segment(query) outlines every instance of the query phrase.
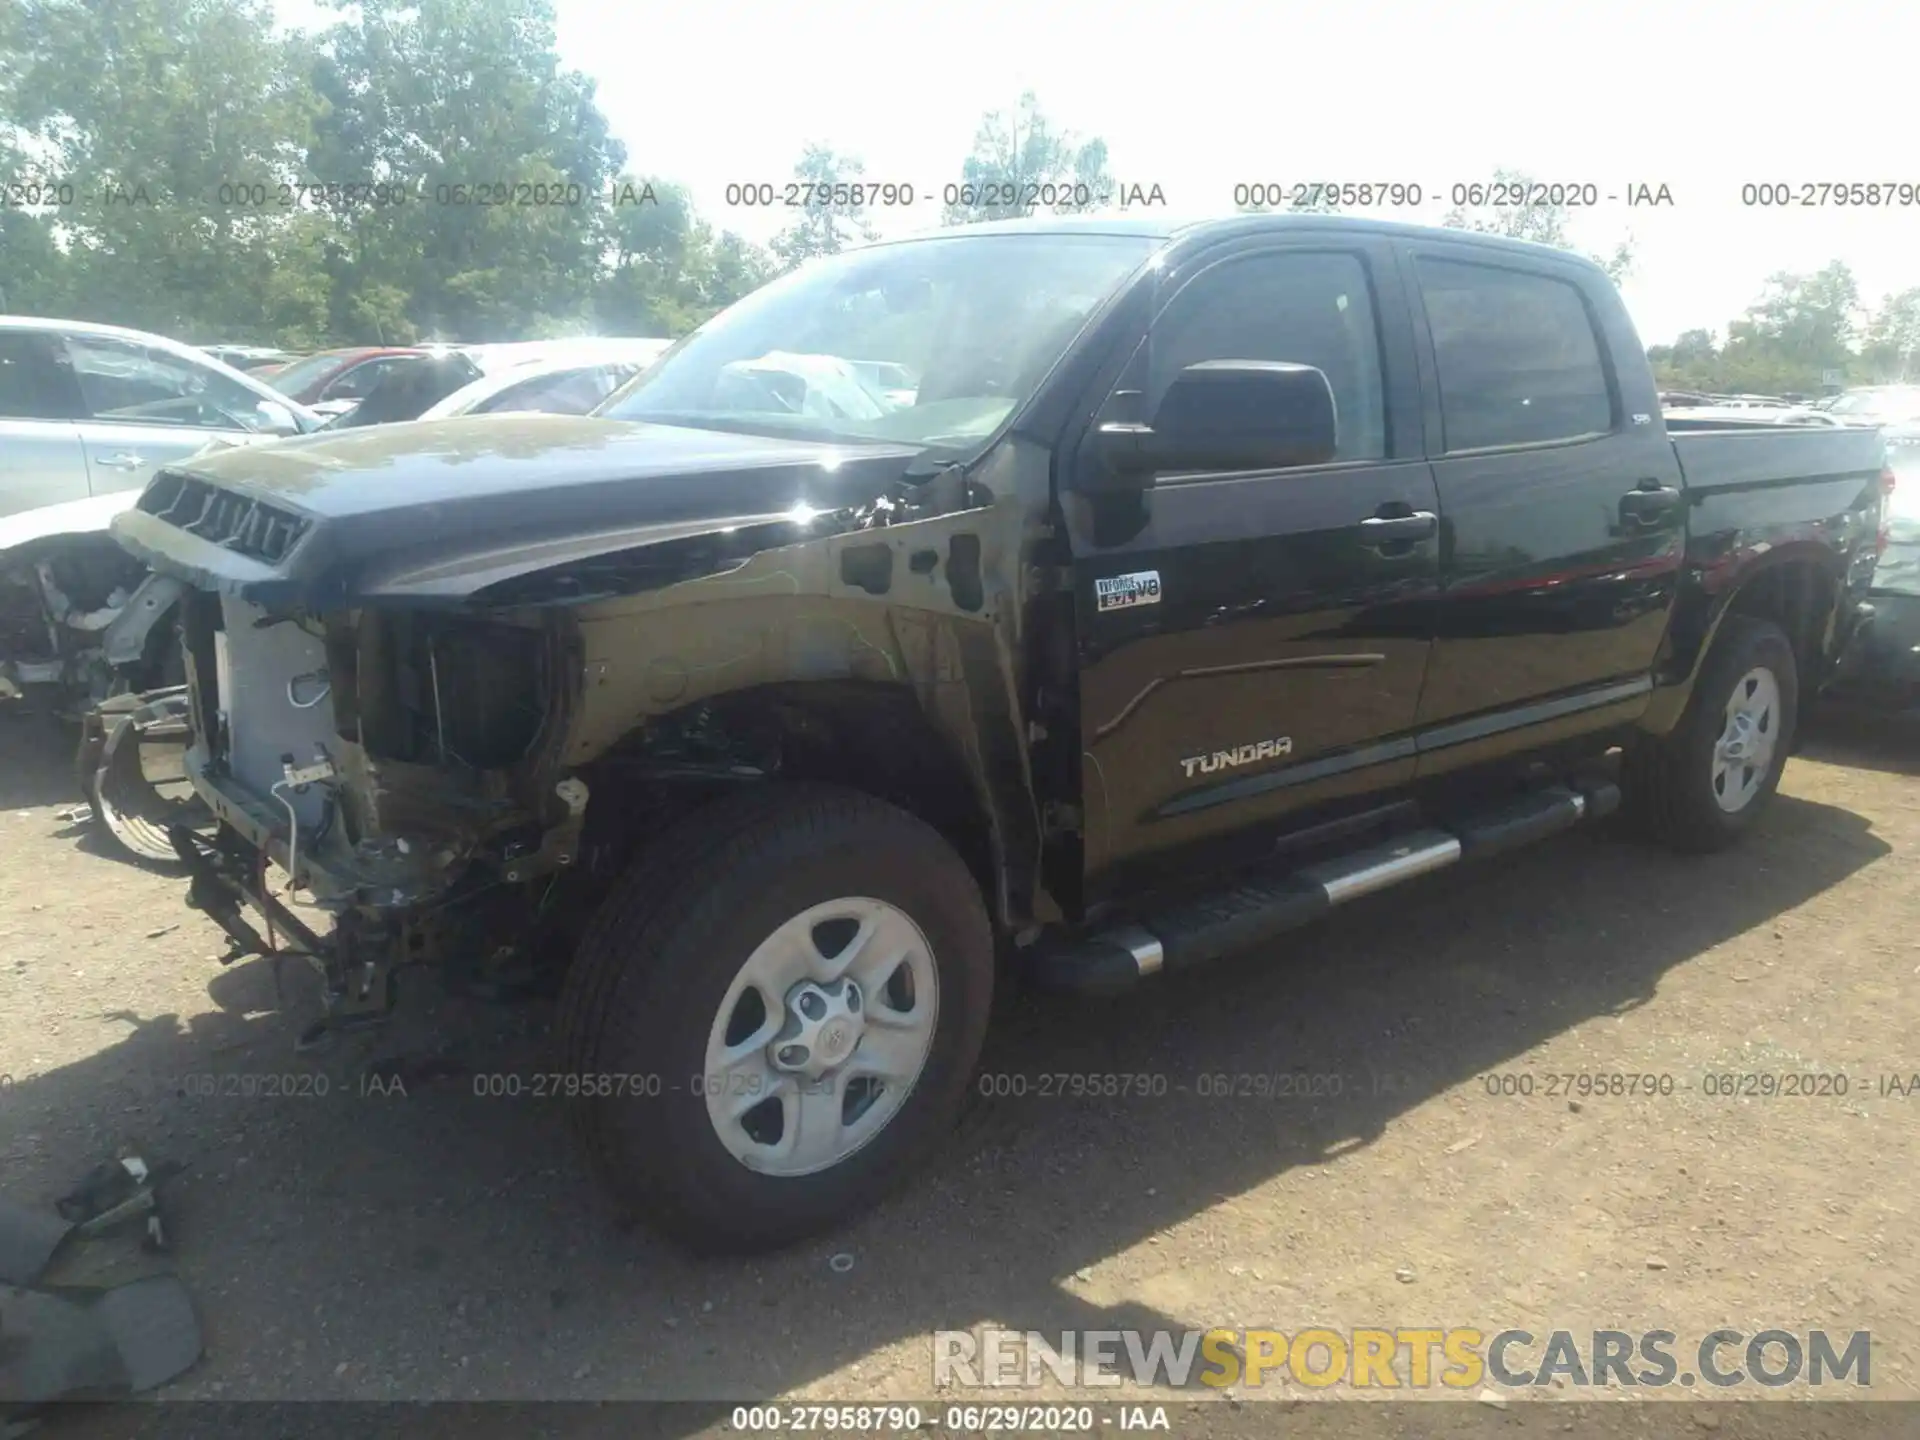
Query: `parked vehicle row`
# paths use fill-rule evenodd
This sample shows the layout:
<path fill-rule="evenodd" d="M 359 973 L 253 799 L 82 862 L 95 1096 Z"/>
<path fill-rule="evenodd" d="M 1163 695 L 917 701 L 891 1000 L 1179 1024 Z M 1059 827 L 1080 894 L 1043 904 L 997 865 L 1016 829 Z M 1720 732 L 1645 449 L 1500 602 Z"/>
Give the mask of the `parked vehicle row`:
<path fill-rule="evenodd" d="M 384 417 L 378 424 L 413 418 L 462 386 L 505 375 L 532 363 L 560 366 L 569 361 L 584 371 L 621 360 L 643 365 L 658 357 L 672 343 L 662 339 L 587 338 L 570 340 L 450 346 L 356 347 L 321 352 L 300 360 L 273 374 L 275 388 L 332 419 L 344 416 L 378 393 L 384 398 L 374 409 Z M 572 388 L 552 387 L 551 404 L 534 403 L 543 397 L 528 393 L 528 408 L 572 407 L 565 413 L 583 413 L 592 406 L 579 401 L 591 392 L 587 383 Z M 408 415 L 403 397 L 423 394 L 430 387 L 439 393 Z"/>
<path fill-rule="evenodd" d="M 1876 427 L 1733 423 L 1664 415 L 1643 347 L 1604 272 L 1574 254 L 1487 236 L 1339 217 L 1262 214 L 1195 226 L 1053 219 L 971 226 L 840 254 L 784 277 L 719 316 L 587 416 L 499 415 L 233 449 L 171 465 L 113 525 L 126 549 L 180 585 L 190 735 L 183 768 L 214 822 L 170 832 L 197 905 L 247 954 L 267 949 L 258 921 L 327 977 L 327 1011 L 307 1039 L 387 1014 L 402 968 L 438 964 L 457 988 L 565 966 L 554 1069 L 580 1081 L 574 1120 L 596 1170 L 624 1206 L 699 1248 L 752 1249 L 794 1241 L 870 1203 L 936 1145 L 962 1103 L 1004 970 L 1084 996 L 1133 987 L 1297 928 L 1355 898 L 1621 810 L 1635 831 L 1690 852 L 1732 845 L 1767 811 L 1805 710 L 1835 675 L 1864 621 L 1893 480 Z"/>

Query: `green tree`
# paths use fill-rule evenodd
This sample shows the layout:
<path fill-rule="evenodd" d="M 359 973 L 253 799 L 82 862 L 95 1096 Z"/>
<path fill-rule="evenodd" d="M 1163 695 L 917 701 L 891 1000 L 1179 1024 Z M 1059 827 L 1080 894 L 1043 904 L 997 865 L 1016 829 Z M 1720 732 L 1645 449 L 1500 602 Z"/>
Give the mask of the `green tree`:
<path fill-rule="evenodd" d="M 404 204 L 368 204 L 360 196 L 341 203 L 337 219 L 350 234 L 336 288 L 335 325 L 344 329 L 361 285 L 394 285 L 409 296 L 407 320 L 423 335 L 450 340 L 485 340 L 586 323 L 607 235 L 609 184 L 625 160 L 624 148 L 611 138 L 590 80 L 559 65 L 549 0 L 329 0 L 342 17 L 321 36 L 311 55 L 311 83 L 321 102 L 307 167 L 320 178 L 402 186 L 410 197 Z"/>
<path fill-rule="evenodd" d="M 288 72 L 285 43 L 272 37 L 272 6 L 262 0 L 16 0 L 7 9 L 0 79 L 0 112 L 12 149 L 35 157 L 44 176 L 74 183 L 77 201 L 52 216 L 54 248 L 64 256 L 64 298 L 81 299 L 95 317 L 179 334 L 207 328 L 240 335 L 265 329 L 257 283 L 272 270 L 275 248 L 299 218 L 221 190 L 237 181 L 291 179 L 310 120 L 307 94 Z M 8 251 L 24 255 L 44 282 L 49 261 L 45 232 L 37 241 L 9 226 Z M 306 314 L 307 300 L 284 293 L 274 302 Z"/>
<path fill-rule="evenodd" d="M 594 308 L 602 329 L 608 332 L 678 337 L 767 281 L 779 268 L 770 256 L 731 232 L 719 232 L 699 217 L 685 188 L 658 178 L 621 177 L 617 190 L 651 193 L 650 203 L 614 209 L 609 264 L 598 285 Z"/>
<path fill-rule="evenodd" d="M 1648 358 L 1654 369 L 1656 380 L 1663 389 L 1719 391 L 1724 388 L 1721 354 L 1713 333 L 1703 328 L 1683 332 L 1672 345 L 1648 347 Z"/>
<path fill-rule="evenodd" d="M 1866 326 L 1861 359 L 1867 374 L 1876 382 L 1906 382 L 1920 378 L 1920 286 L 1886 296 Z"/>
<path fill-rule="evenodd" d="M 948 225 L 1032 215 L 1051 194 L 1056 214 L 1089 207 L 1075 202 L 1088 196 L 1095 207 L 1113 192 L 1106 142 L 1097 138 L 1084 141 L 1056 127 L 1040 112 L 1034 92 L 1025 92 L 1012 113 L 993 111 L 984 116 L 975 138 L 973 151 L 962 163 L 959 179 L 962 189 L 959 202 L 945 206 L 941 223 Z"/>
<path fill-rule="evenodd" d="M 856 157 L 841 155 L 823 145 L 809 143 L 793 170 L 793 179 L 801 185 L 807 202 L 796 221 L 771 242 L 771 250 L 784 266 L 791 268 L 817 256 L 830 255 L 874 238 L 865 203 L 855 203 L 865 165 Z"/>
<path fill-rule="evenodd" d="M 1743 318 L 1730 322 L 1728 340 L 1721 354 L 1721 372 L 1729 389 L 1761 393 L 1819 390 L 1824 372 L 1857 368 L 1853 344 L 1858 334 L 1860 305 L 1857 283 L 1849 267 L 1836 260 L 1814 274 L 1777 273 L 1769 277 L 1763 296 L 1750 307 Z"/>
<path fill-rule="evenodd" d="M 1521 203 L 1478 207 L 1456 206 L 1442 218 L 1442 226 L 1519 239 L 1586 254 L 1617 283 L 1632 271 L 1633 249 L 1630 237 L 1623 239 L 1607 254 L 1586 253 L 1569 237 L 1572 209 L 1564 203 L 1532 205 Z M 1497 168 L 1493 182 L 1503 193 L 1528 196 L 1538 182 L 1522 171 Z"/>

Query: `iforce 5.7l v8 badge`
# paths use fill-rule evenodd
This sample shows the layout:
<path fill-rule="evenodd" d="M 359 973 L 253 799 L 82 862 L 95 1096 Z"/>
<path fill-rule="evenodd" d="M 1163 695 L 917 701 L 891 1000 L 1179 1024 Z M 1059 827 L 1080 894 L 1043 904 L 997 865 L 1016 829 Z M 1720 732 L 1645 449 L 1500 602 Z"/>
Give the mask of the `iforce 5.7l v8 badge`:
<path fill-rule="evenodd" d="M 1097 609 L 1099 612 L 1159 603 L 1161 596 L 1161 582 L 1157 571 L 1145 571 L 1095 579 Z"/>

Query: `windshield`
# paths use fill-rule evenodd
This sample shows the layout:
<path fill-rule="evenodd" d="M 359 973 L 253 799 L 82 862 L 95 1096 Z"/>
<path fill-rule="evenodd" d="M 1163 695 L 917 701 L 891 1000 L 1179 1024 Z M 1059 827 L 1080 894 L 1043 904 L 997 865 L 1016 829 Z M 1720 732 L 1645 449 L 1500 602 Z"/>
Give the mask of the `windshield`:
<path fill-rule="evenodd" d="M 820 260 L 762 289 L 713 318 L 654 366 L 615 393 L 595 412 L 603 417 L 819 439 L 876 439 L 971 450 L 982 445 L 1033 392 L 1099 306 L 1161 243 L 1149 236 L 1051 234 L 951 236 L 877 246 Z"/>
<path fill-rule="evenodd" d="M 1879 390 L 1867 390 L 1842 394 L 1829 408 L 1829 412 L 1838 415 L 1859 416 L 1891 421 L 1920 420 L 1920 386 L 1903 386 Z"/>
<path fill-rule="evenodd" d="M 290 363 L 272 375 L 259 377 L 283 394 L 295 397 L 353 359 L 358 351 L 320 353 Z"/>

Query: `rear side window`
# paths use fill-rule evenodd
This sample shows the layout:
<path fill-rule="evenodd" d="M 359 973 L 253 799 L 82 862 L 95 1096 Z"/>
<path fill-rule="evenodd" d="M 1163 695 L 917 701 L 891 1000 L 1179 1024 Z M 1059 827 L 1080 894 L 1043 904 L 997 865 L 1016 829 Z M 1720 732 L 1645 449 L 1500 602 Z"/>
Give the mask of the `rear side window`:
<path fill-rule="evenodd" d="M 70 374 L 60 366 L 55 348 L 48 335 L 30 331 L 0 331 L 0 418 L 50 420 L 72 419 L 77 414 Z"/>
<path fill-rule="evenodd" d="M 1613 406 L 1599 341 L 1577 287 L 1556 278 L 1490 266 L 1423 258 L 1417 261 L 1417 272 L 1436 357 L 1446 449 L 1451 452 L 1501 446 L 1546 443 L 1608 432 L 1612 428 Z"/>
<path fill-rule="evenodd" d="M 1387 434 L 1380 346 L 1367 271 L 1359 255 L 1335 252 L 1273 252 L 1231 260 L 1204 272 L 1179 291 L 1152 329 L 1147 398 L 1150 415 L 1177 375 L 1188 366 L 1210 360 L 1276 361 L 1311 365 L 1325 373 L 1335 399 L 1338 425 L 1336 461 L 1377 460 L 1387 455 Z"/>
<path fill-rule="evenodd" d="M 611 375 L 607 367 L 594 367 L 544 376 L 514 385 L 479 407 L 482 412 L 533 411 L 568 414 L 586 414 L 612 391 Z"/>

